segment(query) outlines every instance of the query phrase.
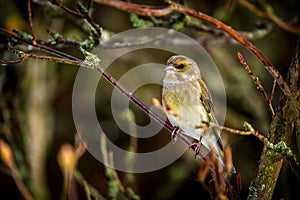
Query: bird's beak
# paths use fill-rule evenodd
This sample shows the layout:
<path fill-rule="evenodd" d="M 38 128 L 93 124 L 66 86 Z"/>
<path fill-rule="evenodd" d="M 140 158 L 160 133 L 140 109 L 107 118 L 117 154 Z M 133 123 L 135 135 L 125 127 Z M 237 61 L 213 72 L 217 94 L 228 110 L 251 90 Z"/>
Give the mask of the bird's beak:
<path fill-rule="evenodd" d="M 171 65 L 167 65 L 164 70 L 165 72 L 168 71 L 175 71 L 174 67 Z"/>

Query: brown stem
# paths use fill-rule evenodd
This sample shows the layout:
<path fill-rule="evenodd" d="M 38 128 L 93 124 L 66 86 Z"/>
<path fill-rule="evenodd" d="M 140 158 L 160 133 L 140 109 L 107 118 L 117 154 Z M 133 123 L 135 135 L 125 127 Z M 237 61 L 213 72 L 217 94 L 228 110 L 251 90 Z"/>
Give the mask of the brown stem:
<path fill-rule="evenodd" d="M 30 28 L 30 32 L 33 37 L 34 38 L 35 38 L 34 34 L 33 25 L 32 17 L 31 6 L 31 0 L 27 0 L 27 7 L 28 13 L 28 17 Z"/>
<path fill-rule="evenodd" d="M 233 134 L 242 135 L 254 135 L 256 137 L 265 144 L 269 143 L 268 142 L 268 139 L 256 130 L 254 128 L 253 129 L 251 125 L 246 122 L 244 124 L 248 130 L 246 131 L 239 130 L 231 128 L 225 126 L 215 125 L 213 126 L 215 127 L 222 130 L 226 131 Z"/>
<path fill-rule="evenodd" d="M 0 64 L 5 64 L 3 65 L 10 64 L 16 64 L 21 62 L 26 58 L 20 57 L 22 58 L 19 58 L 15 60 L 0 60 Z"/>
<path fill-rule="evenodd" d="M 271 92 L 269 99 L 270 102 L 272 102 L 274 96 L 276 85 L 276 80 L 274 79 Z"/>
<path fill-rule="evenodd" d="M 33 38 L 32 41 L 34 44 L 37 44 L 36 40 L 35 42 L 35 37 L 33 25 L 32 15 L 31 6 L 31 0 L 27 0 L 27 7 L 28 13 L 28 17 L 30 28 L 30 32 Z"/>
<path fill-rule="evenodd" d="M 95 2 L 111 6 L 130 13 L 135 13 L 139 15 L 150 16 L 164 16 L 169 14 L 173 11 L 171 7 L 170 6 L 168 7 L 150 6 L 132 3 L 128 3 L 123 1 L 117 0 L 94 0 L 94 2 Z"/>
<path fill-rule="evenodd" d="M 258 77 L 254 75 L 252 71 L 245 60 L 243 56 L 240 52 L 237 53 L 241 64 L 242 64 L 247 72 L 254 81 L 254 82 L 257 86 L 257 87 L 262 94 L 265 99 L 266 102 L 268 103 L 269 109 L 273 118 L 275 114 L 273 107 L 269 97 L 268 96 Z"/>

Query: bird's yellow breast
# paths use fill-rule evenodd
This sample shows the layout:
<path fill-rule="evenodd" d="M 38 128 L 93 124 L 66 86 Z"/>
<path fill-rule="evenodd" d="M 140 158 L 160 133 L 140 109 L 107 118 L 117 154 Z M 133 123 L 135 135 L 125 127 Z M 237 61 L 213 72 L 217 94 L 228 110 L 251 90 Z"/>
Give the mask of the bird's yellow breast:
<path fill-rule="evenodd" d="M 174 92 L 170 90 L 165 90 L 167 91 L 164 91 L 163 99 L 163 103 L 167 111 L 171 111 L 172 112 L 177 113 L 179 109 L 181 101 L 178 97 L 179 96 L 174 93 Z"/>

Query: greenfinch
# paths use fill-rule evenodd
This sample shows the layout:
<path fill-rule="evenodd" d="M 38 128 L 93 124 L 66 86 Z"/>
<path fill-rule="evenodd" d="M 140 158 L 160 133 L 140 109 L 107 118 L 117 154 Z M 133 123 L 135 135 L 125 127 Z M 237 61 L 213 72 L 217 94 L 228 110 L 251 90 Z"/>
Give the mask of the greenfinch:
<path fill-rule="evenodd" d="M 182 55 L 174 55 L 167 61 L 167 65 L 164 70 L 165 73 L 163 81 L 162 101 L 162 105 L 171 124 L 181 129 L 183 133 L 197 141 L 199 145 L 199 150 L 202 155 L 206 155 L 212 150 L 214 150 L 222 165 L 224 166 L 223 149 L 222 143 L 220 137 L 220 130 L 210 125 L 212 124 L 218 125 L 214 112 L 214 109 L 211 95 L 206 85 L 201 76 L 200 70 L 196 62 L 190 58 Z"/>

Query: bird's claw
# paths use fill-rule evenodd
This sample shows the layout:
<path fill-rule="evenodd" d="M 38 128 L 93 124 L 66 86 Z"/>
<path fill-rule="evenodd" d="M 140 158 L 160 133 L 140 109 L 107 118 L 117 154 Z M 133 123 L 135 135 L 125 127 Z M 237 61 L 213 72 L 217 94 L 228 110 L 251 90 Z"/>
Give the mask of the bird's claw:
<path fill-rule="evenodd" d="M 174 126 L 171 137 L 171 140 L 172 144 L 176 143 L 177 139 L 178 131 L 179 131 L 179 127 L 178 126 Z"/>
<path fill-rule="evenodd" d="M 194 151 L 195 153 L 194 157 L 195 155 L 195 159 L 197 155 L 199 155 L 202 143 L 201 144 L 202 137 L 200 137 L 198 142 L 194 142 L 190 145 L 190 149 L 191 147 Z"/>
<path fill-rule="evenodd" d="M 196 158 L 196 156 L 200 153 L 201 145 L 202 145 L 200 141 L 199 142 L 195 142 L 190 145 L 190 149 L 191 147 L 193 149 L 195 153 L 194 157 Z"/>

